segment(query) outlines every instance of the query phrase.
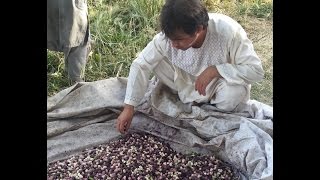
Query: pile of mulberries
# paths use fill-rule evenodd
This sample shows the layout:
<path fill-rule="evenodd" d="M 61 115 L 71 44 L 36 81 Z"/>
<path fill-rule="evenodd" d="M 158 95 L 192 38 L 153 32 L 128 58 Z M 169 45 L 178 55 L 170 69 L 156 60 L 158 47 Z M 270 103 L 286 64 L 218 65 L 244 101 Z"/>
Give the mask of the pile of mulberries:
<path fill-rule="evenodd" d="M 230 165 L 220 160 L 213 156 L 195 154 L 183 154 L 175 152 L 166 142 L 159 138 L 149 134 L 143 133 L 131 133 L 120 139 L 92 148 L 86 150 L 79 154 L 63 160 L 58 161 L 48 164 L 47 169 L 47 179 L 112 179 L 131 180 L 135 179 L 139 180 L 146 179 L 168 179 L 172 180 L 177 179 L 192 179 L 196 180 L 203 179 L 222 179 L 229 180 L 240 179 L 239 172 Z"/>

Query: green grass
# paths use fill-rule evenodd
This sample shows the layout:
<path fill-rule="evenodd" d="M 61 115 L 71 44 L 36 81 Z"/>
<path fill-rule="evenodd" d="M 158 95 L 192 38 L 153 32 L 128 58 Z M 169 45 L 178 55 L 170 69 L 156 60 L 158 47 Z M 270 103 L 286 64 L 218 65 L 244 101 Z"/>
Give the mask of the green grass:
<path fill-rule="evenodd" d="M 85 81 L 94 81 L 117 76 L 122 76 L 127 77 L 131 63 L 137 55 L 148 43 L 158 31 L 158 18 L 160 10 L 165 0 L 119 0 L 115 1 L 109 0 L 88 0 L 91 37 L 93 41 L 91 54 L 90 54 L 85 73 Z M 246 27 L 249 18 L 262 19 L 268 21 L 272 21 L 273 12 L 272 1 L 264 0 L 237 0 L 231 1 L 209 0 L 203 0 L 208 8 L 209 12 L 217 12 L 226 14 L 237 20 Z M 64 58 L 62 53 L 50 51 L 47 51 L 47 86 L 48 96 L 51 96 L 60 91 L 70 86 L 64 67 Z M 253 85 L 252 99 L 253 98 L 266 103 L 272 105 L 272 51 L 270 56 L 270 49 L 269 52 L 256 52 L 261 54 L 266 72 L 266 77 L 264 81 Z M 263 53 L 269 53 L 266 57 Z"/>

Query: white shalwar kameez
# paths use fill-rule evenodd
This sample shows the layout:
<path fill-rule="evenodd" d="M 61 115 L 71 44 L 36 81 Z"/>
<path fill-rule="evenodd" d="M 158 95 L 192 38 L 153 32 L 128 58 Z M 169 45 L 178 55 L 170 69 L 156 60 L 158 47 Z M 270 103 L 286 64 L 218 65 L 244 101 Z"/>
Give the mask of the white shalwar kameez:
<path fill-rule="evenodd" d="M 139 104 L 143 97 L 146 91 L 151 72 L 152 72 L 165 84 L 175 91 L 183 103 L 190 103 L 194 102 L 201 103 L 210 103 L 216 105 L 217 108 L 227 111 L 232 111 L 241 102 L 245 102 L 250 99 L 250 84 L 259 81 L 263 79 L 264 73 L 261 62 L 255 51 L 252 43 L 248 38 L 243 28 L 235 21 L 229 17 L 221 14 L 213 13 L 209 13 L 209 20 L 205 40 L 200 48 L 190 48 L 184 51 L 172 47 L 169 39 L 165 37 L 164 33 L 158 33 L 148 44 L 133 62 L 130 69 L 124 103 L 135 106 Z M 195 82 L 197 77 L 209 66 L 215 66 L 220 74 L 224 78 L 214 78 L 207 86 L 205 96 L 199 94 L 195 89 Z"/>

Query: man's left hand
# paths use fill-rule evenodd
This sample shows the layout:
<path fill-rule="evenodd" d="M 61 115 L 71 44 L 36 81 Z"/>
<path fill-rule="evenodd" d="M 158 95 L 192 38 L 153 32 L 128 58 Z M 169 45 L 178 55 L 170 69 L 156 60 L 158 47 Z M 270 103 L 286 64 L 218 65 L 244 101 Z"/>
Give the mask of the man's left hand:
<path fill-rule="evenodd" d="M 216 77 L 221 77 L 215 66 L 210 66 L 204 70 L 197 78 L 195 84 L 195 90 L 199 92 L 199 94 L 205 96 L 206 94 L 206 88 L 211 81 Z"/>

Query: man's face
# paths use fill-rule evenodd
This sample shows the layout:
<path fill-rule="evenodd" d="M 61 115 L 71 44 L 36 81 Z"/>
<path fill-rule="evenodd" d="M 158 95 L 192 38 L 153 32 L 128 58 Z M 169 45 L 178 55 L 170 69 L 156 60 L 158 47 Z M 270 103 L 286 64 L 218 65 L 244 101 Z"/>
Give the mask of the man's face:
<path fill-rule="evenodd" d="M 193 46 L 197 39 L 199 35 L 199 34 L 196 30 L 195 34 L 191 35 L 187 34 L 182 30 L 177 30 L 175 34 L 175 35 L 170 38 L 169 38 L 171 42 L 172 47 L 182 50 L 186 50 Z"/>

